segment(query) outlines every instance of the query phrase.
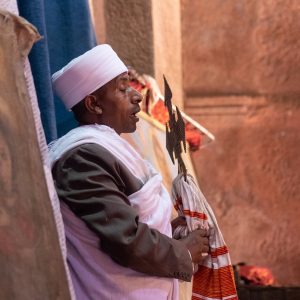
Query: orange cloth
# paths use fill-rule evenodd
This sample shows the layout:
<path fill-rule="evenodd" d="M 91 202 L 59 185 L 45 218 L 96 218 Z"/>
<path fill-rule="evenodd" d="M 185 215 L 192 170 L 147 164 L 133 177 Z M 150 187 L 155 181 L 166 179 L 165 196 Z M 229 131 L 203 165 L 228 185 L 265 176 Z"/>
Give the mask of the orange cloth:
<path fill-rule="evenodd" d="M 267 268 L 255 266 L 241 265 L 243 266 L 239 266 L 239 275 L 242 279 L 246 280 L 248 284 L 253 285 L 257 285 L 266 286 L 271 285 L 275 283 L 275 279 L 271 271 Z"/>

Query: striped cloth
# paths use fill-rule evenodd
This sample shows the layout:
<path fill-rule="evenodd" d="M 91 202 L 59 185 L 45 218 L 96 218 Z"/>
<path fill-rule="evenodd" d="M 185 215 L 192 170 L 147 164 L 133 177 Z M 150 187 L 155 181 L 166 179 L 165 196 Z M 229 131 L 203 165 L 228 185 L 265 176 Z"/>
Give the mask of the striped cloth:
<path fill-rule="evenodd" d="M 179 174 L 173 181 L 172 190 L 172 200 L 175 208 L 180 216 L 186 217 L 187 226 L 180 226 L 175 229 L 174 234 L 175 239 L 185 236 L 190 232 L 198 228 L 208 229 L 210 232 L 209 242 L 210 250 L 208 254 L 204 259 L 201 265 L 195 266 L 196 273 L 194 274 L 192 299 L 219 300 L 238 300 L 234 279 L 233 271 L 228 250 L 220 230 L 213 212 L 211 208 L 191 175 L 187 175 L 187 179 L 185 182 L 183 174 Z"/>

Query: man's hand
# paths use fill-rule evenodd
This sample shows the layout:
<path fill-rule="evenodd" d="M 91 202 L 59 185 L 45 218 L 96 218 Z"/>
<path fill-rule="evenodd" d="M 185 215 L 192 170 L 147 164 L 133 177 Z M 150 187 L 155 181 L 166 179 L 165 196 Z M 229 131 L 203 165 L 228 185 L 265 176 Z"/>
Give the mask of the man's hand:
<path fill-rule="evenodd" d="M 192 261 L 197 264 L 201 263 L 203 259 L 203 254 L 207 254 L 209 250 L 208 234 L 208 230 L 198 229 L 190 233 L 184 238 L 180 240 L 179 241 L 183 242 L 187 248 L 189 250 L 192 257 Z"/>

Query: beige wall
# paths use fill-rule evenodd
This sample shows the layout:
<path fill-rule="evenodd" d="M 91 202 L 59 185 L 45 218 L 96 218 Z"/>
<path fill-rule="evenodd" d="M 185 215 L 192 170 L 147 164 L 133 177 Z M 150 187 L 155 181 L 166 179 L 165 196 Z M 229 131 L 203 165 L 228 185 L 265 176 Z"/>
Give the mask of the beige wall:
<path fill-rule="evenodd" d="M 241 0 L 237 1 L 205 0 L 182 0 L 182 30 L 183 72 L 184 90 L 186 94 L 185 110 L 215 134 L 216 142 L 193 155 L 193 159 L 203 191 L 212 204 L 230 249 L 233 263 L 243 261 L 251 264 L 269 267 L 275 274 L 279 284 L 290 285 L 300 285 L 300 250 L 299 243 L 300 221 L 299 215 L 300 207 L 300 159 L 299 155 L 300 141 L 300 2 L 296 0 Z"/>
<path fill-rule="evenodd" d="M 105 43 L 106 39 L 106 26 L 104 10 L 104 1 L 106 0 L 89 0 L 89 5 L 92 19 L 94 26 L 96 37 L 98 44 L 100 44 Z"/>
<path fill-rule="evenodd" d="M 180 1 L 181 0 L 166 0 L 162 1 L 158 0 L 152 0 L 152 14 L 154 46 L 154 64 L 155 76 L 163 93 L 163 74 L 165 75 L 172 89 L 173 95 L 173 100 L 179 107 L 183 106 L 182 72 L 181 43 Z"/>

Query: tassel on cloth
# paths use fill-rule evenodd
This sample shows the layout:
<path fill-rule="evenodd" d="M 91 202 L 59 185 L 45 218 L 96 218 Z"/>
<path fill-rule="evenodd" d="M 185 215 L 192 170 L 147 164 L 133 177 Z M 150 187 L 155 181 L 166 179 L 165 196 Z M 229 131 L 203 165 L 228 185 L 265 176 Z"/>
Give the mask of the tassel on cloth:
<path fill-rule="evenodd" d="M 185 181 L 184 174 L 179 174 L 174 180 L 172 186 L 172 199 L 174 206 L 177 211 L 179 216 L 184 216 L 188 226 L 180 226 L 175 229 L 174 234 L 174 238 L 180 238 L 185 236 L 190 232 L 198 228 L 207 229 L 210 231 L 209 243 L 210 249 L 209 253 L 198 267 L 193 279 L 193 289 L 192 300 L 204 299 L 207 300 L 238 300 L 234 279 L 233 271 L 228 250 L 220 230 L 213 212 L 206 199 L 195 182 L 191 175 L 187 175 Z"/>

